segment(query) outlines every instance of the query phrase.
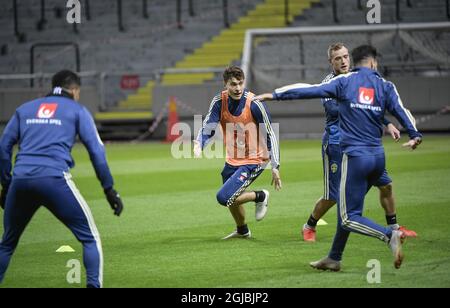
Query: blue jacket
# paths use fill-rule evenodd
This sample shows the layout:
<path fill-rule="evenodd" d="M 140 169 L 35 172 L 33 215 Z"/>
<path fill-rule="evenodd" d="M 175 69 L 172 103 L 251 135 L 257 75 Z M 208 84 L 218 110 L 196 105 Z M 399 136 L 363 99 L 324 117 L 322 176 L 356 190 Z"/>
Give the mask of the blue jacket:
<path fill-rule="evenodd" d="M 354 69 L 351 73 L 339 76 L 320 85 L 299 84 L 288 86 L 275 90 L 274 98 L 278 100 L 319 98 L 332 98 L 337 100 L 339 104 L 340 145 L 344 153 L 355 155 L 375 155 L 383 152 L 382 141 L 384 111 L 389 111 L 407 131 L 410 138 L 422 137 L 415 125 L 415 120 L 408 109 L 404 107 L 394 84 L 385 80 L 375 71 L 364 67 Z"/>
<path fill-rule="evenodd" d="M 328 98 L 322 98 L 322 103 L 324 107 L 326 116 L 326 126 L 322 141 L 324 145 L 332 144 L 335 145 L 340 145 L 339 118 L 339 105 L 336 99 Z M 333 72 L 326 77 L 321 83 L 327 83 L 338 75 Z M 391 122 L 387 118 L 383 118 L 383 125 L 388 126 Z"/>
<path fill-rule="evenodd" d="M 3 186 L 9 185 L 11 181 L 11 163 L 13 146 L 18 143 L 19 147 L 15 162 L 13 178 L 28 178 L 52 176 L 63 176 L 69 169 L 74 167 L 75 163 L 71 155 L 71 150 L 78 136 L 87 149 L 98 178 L 105 189 L 113 187 L 113 180 L 106 160 L 104 146 L 99 136 L 92 117 L 86 108 L 72 99 L 69 94 L 56 87 L 54 92 L 48 96 L 25 103 L 18 108 L 8 123 L 0 140 L 0 179 Z"/>

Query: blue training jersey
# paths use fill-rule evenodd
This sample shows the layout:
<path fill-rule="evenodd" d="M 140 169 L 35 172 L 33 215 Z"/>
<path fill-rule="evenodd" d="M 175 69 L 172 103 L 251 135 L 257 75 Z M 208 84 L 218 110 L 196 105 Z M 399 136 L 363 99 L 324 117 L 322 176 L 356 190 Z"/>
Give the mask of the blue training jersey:
<path fill-rule="evenodd" d="M 386 109 L 394 116 L 407 131 L 410 139 L 423 136 L 417 130 L 414 119 L 409 110 L 404 107 L 394 84 L 385 80 L 375 71 L 368 68 L 360 67 L 354 69 L 351 73 L 338 76 L 331 80 L 320 85 L 297 84 L 277 89 L 273 94 L 275 99 L 280 100 L 320 98 L 332 98 L 337 99 L 339 106 L 340 144 L 344 153 L 352 155 L 376 155 L 384 152 L 382 144 L 383 120 Z"/>
<path fill-rule="evenodd" d="M 8 185 L 11 181 L 11 163 L 13 146 L 18 143 L 19 148 L 14 165 L 13 178 L 28 178 L 52 176 L 63 176 L 69 169 L 74 167 L 75 163 L 71 155 L 71 150 L 78 136 L 89 152 L 90 158 L 99 179 L 105 189 L 113 187 L 113 180 L 107 163 L 103 144 L 99 136 L 92 117 L 86 108 L 72 99 L 69 94 L 59 88 L 55 88 L 51 95 L 25 103 L 19 107 L 8 123 L 0 140 L 0 178 L 2 185 Z"/>
<path fill-rule="evenodd" d="M 280 166 L 280 158 L 278 141 L 272 127 L 270 115 L 265 104 L 257 99 L 253 98 L 251 105 L 251 112 L 253 117 L 258 124 L 264 124 L 267 136 L 267 145 L 271 160 L 271 164 L 274 169 Z M 221 119 L 222 97 L 220 93 L 214 97 L 211 103 L 209 111 L 204 121 L 203 126 L 198 135 L 197 140 L 201 145 L 203 149 L 211 138 L 215 135 L 215 131 Z M 246 90 L 239 101 L 237 101 L 229 97 L 228 106 L 229 112 L 234 116 L 239 116 L 242 112 L 246 104 L 247 96 L 250 91 Z"/>
<path fill-rule="evenodd" d="M 332 98 L 322 98 L 321 101 L 324 107 L 326 116 L 326 126 L 322 141 L 324 145 L 332 144 L 333 145 L 340 145 L 339 116 L 339 106 L 337 100 Z M 327 76 L 321 83 L 327 83 L 338 75 L 333 72 Z M 383 117 L 383 124 L 386 126 L 391 123 L 387 118 Z"/>

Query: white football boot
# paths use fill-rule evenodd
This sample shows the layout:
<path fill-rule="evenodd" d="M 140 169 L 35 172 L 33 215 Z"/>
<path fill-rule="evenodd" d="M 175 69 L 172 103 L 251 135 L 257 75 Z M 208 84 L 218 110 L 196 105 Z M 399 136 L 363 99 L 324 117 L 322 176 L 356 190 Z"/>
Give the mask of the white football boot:
<path fill-rule="evenodd" d="M 247 239 L 251 238 L 251 233 L 250 229 L 247 233 L 243 234 L 238 233 L 236 229 L 235 231 L 234 231 L 230 234 L 222 239 L 222 240 L 226 240 L 236 238 Z"/>
<path fill-rule="evenodd" d="M 255 213 L 255 217 L 257 221 L 259 221 L 263 220 L 267 212 L 268 208 L 268 203 L 270 194 L 267 190 L 263 190 L 264 194 L 265 192 L 265 197 L 264 201 L 256 203 Z"/>
<path fill-rule="evenodd" d="M 403 232 L 398 230 L 394 230 L 393 229 L 391 238 L 389 242 L 389 246 L 394 256 L 394 266 L 397 270 L 398 269 L 400 268 L 404 258 L 404 255 L 402 250 L 402 246 L 405 236 Z"/>
<path fill-rule="evenodd" d="M 336 272 L 340 271 L 341 267 L 341 263 L 340 261 L 336 261 L 328 257 L 323 258 L 323 259 L 313 262 L 310 263 L 310 266 L 318 270 L 331 271 Z"/>

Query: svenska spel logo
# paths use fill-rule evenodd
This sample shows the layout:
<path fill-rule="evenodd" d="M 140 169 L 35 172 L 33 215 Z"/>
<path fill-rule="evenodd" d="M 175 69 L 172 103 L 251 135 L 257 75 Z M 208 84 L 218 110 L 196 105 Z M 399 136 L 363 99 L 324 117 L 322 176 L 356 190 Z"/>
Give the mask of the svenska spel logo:
<path fill-rule="evenodd" d="M 56 110 L 58 106 L 58 104 L 54 103 L 44 103 L 40 105 L 37 115 L 38 118 L 43 119 L 48 119 L 53 118 L 56 112 Z"/>
<path fill-rule="evenodd" d="M 375 94 L 375 90 L 370 88 L 359 87 L 359 102 L 362 104 L 369 105 L 373 105 L 374 101 Z"/>

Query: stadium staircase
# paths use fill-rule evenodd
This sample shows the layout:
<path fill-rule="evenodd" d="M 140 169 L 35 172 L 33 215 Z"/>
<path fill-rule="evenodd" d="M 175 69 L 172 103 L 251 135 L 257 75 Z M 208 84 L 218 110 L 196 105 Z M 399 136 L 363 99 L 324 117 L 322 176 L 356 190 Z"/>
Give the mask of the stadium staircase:
<path fill-rule="evenodd" d="M 206 67 L 223 68 L 237 60 L 241 57 L 246 31 L 252 28 L 278 28 L 286 26 L 284 0 L 268 0 L 260 4 L 252 11 L 232 25 L 228 29 L 224 29 L 220 34 L 186 57 L 175 65 L 175 68 L 184 69 Z M 168 85 L 201 84 L 206 81 L 214 78 L 214 73 L 207 73 L 205 74 L 165 74 L 161 84 Z M 303 11 L 311 6 L 313 2 L 318 2 L 320 1 L 301 0 L 296 1 L 290 1 L 289 8 L 289 23 L 293 21 L 296 16 L 300 15 Z"/>
<path fill-rule="evenodd" d="M 202 46 L 175 64 L 173 68 L 178 69 L 207 68 L 223 68 L 239 60 L 241 56 L 246 30 L 253 28 L 278 28 L 286 26 L 285 7 L 285 0 L 267 0 L 259 4 L 245 16 L 240 18 L 228 28 L 222 30 L 220 34 L 214 37 L 209 41 L 205 42 Z M 138 89 L 137 93 L 129 95 L 125 100 L 119 102 L 114 111 L 98 113 L 96 115 L 96 120 L 131 119 L 144 119 L 152 117 L 151 111 L 152 103 L 152 94 L 155 82 L 150 80 L 146 85 Z M 187 74 L 177 73 L 168 73 L 163 75 L 161 83 L 168 86 L 173 85 L 190 85 L 201 84 L 214 79 L 215 73 L 191 73 Z M 314 4 L 320 2 L 319 0 L 298 0 L 289 2 L 289 22 L 293 22 L 296 17 L 300 16 L 303 12 Z"/>

